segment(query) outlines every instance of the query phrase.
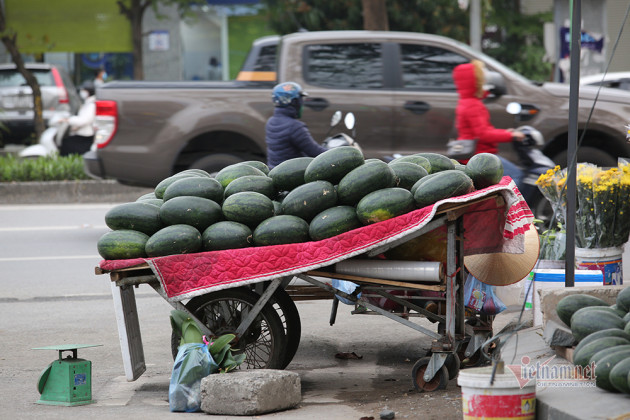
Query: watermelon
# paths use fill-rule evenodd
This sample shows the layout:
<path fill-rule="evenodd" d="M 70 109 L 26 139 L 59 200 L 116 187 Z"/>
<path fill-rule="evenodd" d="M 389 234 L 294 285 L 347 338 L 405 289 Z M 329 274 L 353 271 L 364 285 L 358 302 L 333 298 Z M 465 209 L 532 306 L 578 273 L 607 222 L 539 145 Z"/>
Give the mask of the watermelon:
<path fill-rule="evenodd" d="M 247 175 L 234 180 L 225 188 L 224 197 L 226 198 L 235 193 L 249 191 L 258 192 L 272 199 L 276 196 L 276 190 L 272 178 L 265 176 L 257 176 Z"/>
<path fill-rule="evenodd" d="M 630 312 L 628 313 L 627 313 L 623 316 L 622 320 L 627 323 L 629 323 L 630 321 Z"/>
<path fill-rule="evenodd" d="M 268 175 L 273 181 L 275 186 L 278 191 L 290 191 L 299 186 L 304 184 L 304 174 L 308 165 L 315 159 L 311 157 L 299 157 L 284 161 L 270 170 Z"/>
<path fill-rule="evenodd" d="M 418 180 L 428 175 L 428 173 L 426 169 L 416 164 L 409 162 L 402 161 L 398 162 L 390 162 L 389 165 L 394 173 L 396 184 L 395 186 L 409 190 L 410 190 Z"/>
<path fill-rule="evenodd" d="M 630 334 L 630 322 L 629 322 L 625 325 L 624 329 L 624 333 L 625 332 L 629 334 Z"/>
<path fill-rule="evenodd" d="M 274 215 L 274 206 L 272 200 L 260 193 L 256 192 L 240 192 L 229 196 L 225 200 L 223 204 L 222 209 L 224 216 L 227 220 L 238 222 L 244 224 L 253 229 L 262 221 Z"/>
<path fill-rule="evenodd" d="M 421 167 L 427 171 L 427 173 L 431 173 L 431 165 L 430 161 L 426 158 L 418 155 L 412 155 L 408 156 L 403 156 L 395 159 L 390 162 L 390 164 L 399 163 L 403 162 L 416 164 Z"/>
<path fill-rule="evenodd" d="M 282 202 L 282 215 L 291 215 L 299 217 L 308 222 L 316 215 L 322 211 L 336 205 L 337 203 L 337 194 L 332 184 L 327 181 L 320 180 L 307 183 L 296 188 L 289 193 Z"/>
<path fill-rule="evenodd" d="M 630 343 L 623 343 L 621 344 L 613 345 L 606 348 L 601 349 L 597 351 L 590 357 L 589 362 L 596 365 L 600 362 L 603 358 L 615 353 L 622 351 L 626 351 L 630 350 Z"/>
<path fill-rule="evenodd" d="M 223 188 L 226 188 L 233 180 L 243 176 L 251 175 L 260 176 L 267 176 L 264 172 L 249 165 L 241 163 L 230 165 L 222 169 L 217 173 L 215 177 L 217 181 L 219 181 Z"/>
<path fill-rule="evenodd" d="M 590 362 L 591 357 L 598 352 L 604 349 L 616 346 L 628 345 L 630 342 L 624 338 L 618 337 L 604 337 L 593 341 L 584 346 L 578 351 L 577 350 L 573 352 L 573 363 L 577 366 L 586 367 Z"/>
<path fill-rule="evenodd" d="M 587 294 L 577 293 L 579 294 L 574 294 L 563 297 L 558 303 L 556 307 L 556 312 L 561 321 L 570 327 L 570 322 L 571 318 L 576 311 L 585 307 L 596 306 L 608 306 L 608 303 L 597 297 Z"/>
<path fill-rule="evenodd" d="M 452 169 L 450 170 L 444 170 L 436 174 L 425 182 L 422 182 L 415 190 L 413 195 L 416 205 L 420 208 L 428 206 L 433 204 L 440 200 L 462 195 L 469 193 L 475 190 L 472 180 L 462 171 Z"/>
<path fill-rule="evenodd" d="M 161 199 L 153 198 L 155 199 L 147 199 L 141 200 L 141 202 L 157 206 L 157 207 L 161 207 L 163 205 L 164 201 Z"/>
<path fill-rule="evenodd" d="M 411 194 L 408 190 L 401 188 L 395 187 L 378 190 L 368 194 L 360 200 L 356 208 L 356 212 L 359 219 L 364 225 L 370 224 L 390 219 L 415 210 L 414 200 Z"/>
<path fill-rule="evenodd" d="M 612 311 L 608 306 L 604 307 L 589 307 L 583 308 L 575 312 L 571 318 L 570 323 L 572 333 L 577 341 L 580 341 L 590 334 L 605 329 L 616 328 L 620 329 L 624 328 L 625 324 L 621 318 Z"/>
<path fill-rule="evenodd" d="M 574 354 L 578 352 L 586 345 L 598 339 L 606 337 L 620 337 L 626 339 L 630 343 L 630 334 L 626 333 L 621 329 L 615 328 L 598 331 L 588 335 L 587 337 L 581 340 L 574 350 Z"/>
<path fill-rule="evenodd" d="M 332 184 L 338 184 L 345 175 L 360 165 L 364 164 L 364 158 L 361 151 L 351 146 L 344 146 L 330 149 L 314 158 L 312 162 L 307 167 L 304 174 L 304 181 L 307 183 L 319 180 L 329 181 Z"/>
<path fill-rule="evenodd" d="M 395 176 L 391 167 L 384 162 L 372 162 L 361 165 L 352 170 L 343 177 L 339 182 L 337 190 L 339 204 L 354 206 L 367 194 L 380 189 L 393 187 L 395 183 Z"/>
<path fill-rule="evenodd" d="M 158 183 L 154 190 L 154 194 L 156 198 L 163 199 L 163 196 L 167 188 L 173 183 L 178 180 L 185 178 L 189 178 L 200 177 L 200 175 L 192 173 L 179 173 L 168 177 L 164 179 Z"/>
<path fill-rule="evenodd" d="M 224 191 L 222 186 L 216 179 L 198 176 L 200 177 L 185 177 L 177 180 L 169 185 L 164 192 L 162 200 L 167 201 L 175 197 L 184 196 L 195 196 L 212 200 L 219 204 L 222 203 Z"/>
<path fill-rule="evenodd" d="M 165 225 L 186 224 L 197 228 L 201 233 L 210 225 L 224 219 L 221 206 L 214 201 L 206 198 L 191 196 L 179 196 L 166 201 L 161 207 L 159 211 L 160 218 Z"/>
<path fill-rule="evenodd" d="M 205 251 L 209 251 L 242 248 L 253 246 L 252 232 L 250 228 L 241 223 L 230 221 L 220 221 L 206 228 L 202 235 L 202 246 Z"/>
<path fill-rule="evenodd" d="M 595 372 L 596 386 L 602 389 L 613 392 L 618 392 L 617 388 L 611 383 L 610 376 L 611 372 L 617 364 L 626 360 L 630 360 L 630 346 L 619 346 L 619 350 L 604 357 L 599 358 L 596 364 Z M 621 350 L 621 347 L 626 347 L 626 350 Z"/>
<path fill-rule="evenodd" d="M 199 176 L 208 178 L 212 178 L 212 176 L 206 171 L 202 169 L 192 168 L 181 171 L 177 174 L 191 174 Z"/>
<path fill-rule="evenodd" d="M 480 153 L 471 157 L 467 164 L 465 166 L 465 173 L 472 179 L 476 189 L 482 189 L 498 183 L 501 181 L 504 172 L 503 165 L 499 157 L 490 153 Z"/>
<path fill-rule="evenodd" d="M 609 307 L 614 310 L 616 314 L 623 318 L 623 317 L 627 315 L 626 311 L 621 310 L 623 309 L 618 308 L 617 304 L 612 304 L 614 305 L 610 305 Z"/>
<path fill-rule="evenodd" d="M 145 246 L 149 236 L 141 232 L 130 230 L 116 230 L 108 232 L 101 236 L 97 243 L 97 248 L 98 252 L 104 259 L 109 260 L 141 258 L 146 257 Z"/>
<path fill-rule="evenodd" d="M 630 312 L 630 287 L 626 287 L 617 295 L 616 302 L 618 308 L 626 312 Z"/>
<path fill-rule="evenodd" d="M 116 206 L 107 211 L 105 215 L 105 222 L 108 227 L 113 230 L 135 230 L 150 235 L 156 232 L 164 226 L 159 215 L 160 207 L 141 201 L 125 203 Z"/>
<path fill-rule="evenodd" d="M 256 246 L 261 246 L 276 245 L 305 242 L 309 241 L 309 224 L 300 217 L 289 215 L 280 215 L 266 219 L 257 226 L 253 233 L 253 241 Z"/>
<path fill-rule="evenodd" d="M 618 363 L 610 370 L 609 377 L 609 381 L 612 386 L 616 391 L 625 393 L 630 395 L 630 382 L 628 379 L 630 376 L 630 357 L 628 357 Z"/>
<path fill-rule="evenodd" d="M 156 199 L 158 197 L 156 197 L 154 192 L 150 192 L 143 195 L 136 199 L 136 201 L 140 201 L 152 199 Z"/>
<path fill-rule="evenodd" d="M 314 217 L 310 223 L 309 230 L 309 235 L 312 240 L 316 241 L 332 237 L 340 234 L 363 226 L 359 220 L 354 207 L 350 206 L 335 206 L 323 211 Z"/>
<path fill-rule="evenodd" d="M 454 165 L 450 158 L 441 154 L 435 153 L 418 153 L 411 156 L 420 156 L 426 158 L 429 162 L 431 166 L 431 171 L 428 173 L 435 173 L 440 172 L 446 170 L 450 170 L 454 169 Z"/>
<path fill-rule="evenodd" d="M 430 174 L 421 178 L 417 181 L 414 184 L 411 188 L 410 191 L 413 195 L 419 186 L 426 182 L 435 177 L 438 173 L 434 173 L 436 174 Z"/>
<path fill-rule="evenodd" d="M 154 257 L 178 254 L 193 253 L 201 250 L 201 234 L 194 226 L 182 224 L 165 227 L 152 235 L 147 241 L 145 248 L 146 253 L 150 257 Z"/>
<path fill-rule="evenodd" d="M 265 162 L 253 160 L 251 161 L 246 161 L 242 163 L 253 167 L 261 171 L 266 175 L 271 171 Z"/>
<path fill-rule="evenodd" d="M 276 200 L 272 200 L 272 201 L 274 208 L 274 215 L 281 215 L 282 213 L 282 206 L 281 202 Z"/>

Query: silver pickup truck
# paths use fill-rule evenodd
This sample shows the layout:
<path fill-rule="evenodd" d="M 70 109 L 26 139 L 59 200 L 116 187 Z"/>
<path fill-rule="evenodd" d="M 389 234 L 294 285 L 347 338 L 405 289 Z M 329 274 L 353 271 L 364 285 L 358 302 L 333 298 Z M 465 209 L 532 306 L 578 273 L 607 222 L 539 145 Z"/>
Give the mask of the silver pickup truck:
<path fill-rule="evenodd" d="M 566 162 L 569 97 L 569 85 L 533 82 L 464 44 L 445 37 L 418 33 L 355 31 L 299 32 L 281 37 L 267 37 L 255 42 L 238 80 L 227 82 L 111 82 L 97 91 L 97 132 L 94 150 L 84 155 L 86 172 L 93 177 L 115 179 L 122 183 L 152 187 L 168 176 L 187 168 L 199 168 L 214 172 L 227 165 L 246 160 L 266 160 L 264 124 L 273 111 L 270 93 L 276 82 L 297 81 L 309 93 L 303 117 L 315 139 L 323 140 L 329 128 L 329 121 L 334 111 L 354 112 L 357 122 L 356 137 L 367 158 L 378 158 L 395 153 L 406 154 L 429 151 L 445 153 L 447 140 L 455 135 L 454 112 L 458 98 L 451 74 L 456 65 L 478 58 L 494 73 L 492 94 L 485 100 L 495 127 L 506 128 L 527 124 L 539 129 L 546 139 L 545 153 L 563 166 Z M 630 92 L 612 89 L 602 89 L 591 117 L 587 123 L 597 88 L 582 86 L 580 90 L 579 133 L 588 127 L 576 159 L 581 162 L 591 162 L 604 166 L 616 165 L 617 158 L 630 156 L 625 127 L 630 121 Z M 505 110 L 509 102 L 519 102 L 524 110 L 517 120 Z M 509 144 L 500 151 L 510 157 Z"/>

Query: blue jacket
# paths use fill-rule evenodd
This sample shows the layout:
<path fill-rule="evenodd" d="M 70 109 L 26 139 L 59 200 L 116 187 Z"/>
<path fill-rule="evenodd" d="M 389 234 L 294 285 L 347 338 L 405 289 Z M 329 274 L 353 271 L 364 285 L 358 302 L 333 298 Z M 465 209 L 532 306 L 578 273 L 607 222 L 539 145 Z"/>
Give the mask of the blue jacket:
<path fill-rule="evenodd" d="M 286 160 L 298 157 L 307 156 L 314 157 L 322 153 L 327 150 L 316 142 L 312 137 L 305 123 L 297 119 L 297 111 L 294 107 L 290 106 L 285 108 L 279 107 L 275 108 L 273 116 L 269 118 L 266 124 L 267 164 L 271 169 Z"/>

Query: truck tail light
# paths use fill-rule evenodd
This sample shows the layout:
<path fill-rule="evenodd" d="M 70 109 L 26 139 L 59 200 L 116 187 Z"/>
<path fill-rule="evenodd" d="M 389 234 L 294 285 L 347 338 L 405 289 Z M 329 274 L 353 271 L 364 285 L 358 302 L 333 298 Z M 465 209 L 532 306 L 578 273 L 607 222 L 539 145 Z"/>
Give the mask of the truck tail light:
<path fill-rule="evenodd" d="M 69 98 L 67 90 L 63 82 L 62 78 L 57 69 L 53 67 L 51 70 L 55 84 L 59 91 L 59 104 L 69 104 Z"/>
<path fill-rule="evenodd" d="M 95 143 L 98 149 L 101 149 L 107 146 L 112 139 L 116 132 L 118 123 L 117 104 L 115 101 L 104 100 L 96 101 L 96 113 L 95 122 L 96 128 L 95 139 Z"/>

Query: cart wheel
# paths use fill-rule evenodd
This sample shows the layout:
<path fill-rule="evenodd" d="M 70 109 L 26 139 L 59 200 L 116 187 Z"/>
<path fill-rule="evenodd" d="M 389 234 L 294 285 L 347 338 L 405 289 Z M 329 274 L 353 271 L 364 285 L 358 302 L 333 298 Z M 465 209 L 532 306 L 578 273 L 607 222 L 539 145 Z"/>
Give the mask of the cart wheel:
<path fill-rule="evenodd" d="M 245 353 L 247 358 L 239 368 L 244 369 L 282 369 L 286 339 L 282 322 L 269 301 L 262 309 L 247 331 L 232 344 L 236 354 Z M 186 307 L 218 336 L 235 332 L 238 327 L 259 299 L 259 295 L 244 288 L 232 288 L 192 298 L 188 303 Z M 180 338 L 174 331 L 171 338 L 172 353 L 176 356 Z"/>
<path fill-rule="evenodd" d="M 449 374 L 446 366 L 442 366 L 431 380 L 427 382 L 423 377 L 430 360 L 429 356 L 418 360 L 415 364 L 412 370 L 412 377 L 414 388 L 421 392 L 425 391 L 430 392 L 446 388 L 448 382 Z"/>
<path fill-rule="evenodd" d="M 299 346 L 301 335 L 301 322 L 298 310 L 291 296 L 283 288 L 278 288 L 273 295 L 270 302 L 282 321 L 286 338 L 286 345 L 284 359 L 280 369 L 286 368 L 292 360 Z"/>
<path fill-rule="evenodd" d="M 449 354 L 446 359 L 444 366 L 447 368 L 448 374 L 448 379 L 451 380 L 457 377 L 460 369 L 460 360 L 457 354 Z"/>

